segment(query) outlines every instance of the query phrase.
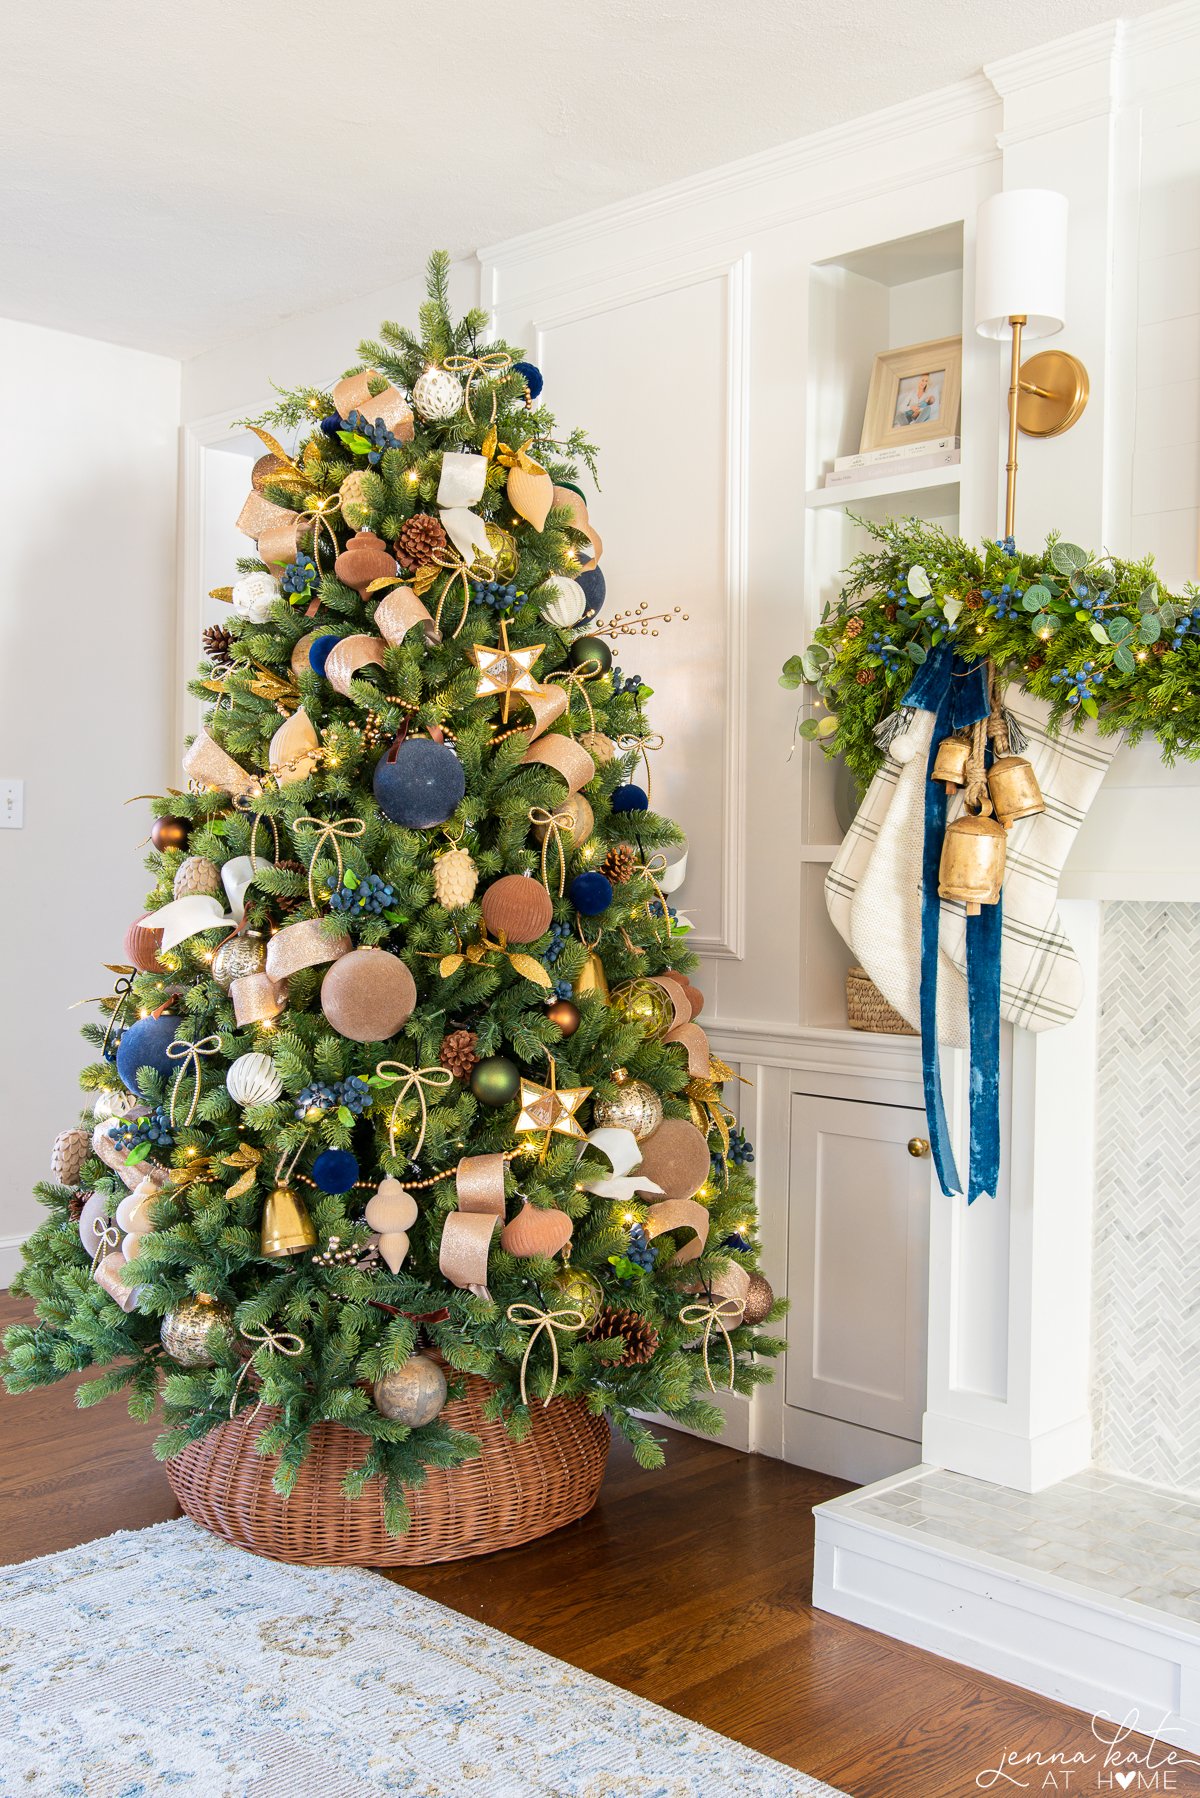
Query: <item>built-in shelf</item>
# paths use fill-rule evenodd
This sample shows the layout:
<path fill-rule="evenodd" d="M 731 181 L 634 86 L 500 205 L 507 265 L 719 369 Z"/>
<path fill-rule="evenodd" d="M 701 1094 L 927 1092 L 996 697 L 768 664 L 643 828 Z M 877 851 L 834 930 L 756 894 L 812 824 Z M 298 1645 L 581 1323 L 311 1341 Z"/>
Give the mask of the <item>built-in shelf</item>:
<path fill-rule="evenodd" d="M 918 494 L 928 496 L 944 489 L 944 511 L 957 511 L 961 472 L 961 466 L 929 469 L 902 476 L 846 483 L 835 487 L 821 487 L 808 490 L 805 503 L 809 509 L 853 506 L 862 508 L 865 502 L 883 499 L 889 502 L 889 510 L 895 510 L 894 501 L 907 495 Z"/>

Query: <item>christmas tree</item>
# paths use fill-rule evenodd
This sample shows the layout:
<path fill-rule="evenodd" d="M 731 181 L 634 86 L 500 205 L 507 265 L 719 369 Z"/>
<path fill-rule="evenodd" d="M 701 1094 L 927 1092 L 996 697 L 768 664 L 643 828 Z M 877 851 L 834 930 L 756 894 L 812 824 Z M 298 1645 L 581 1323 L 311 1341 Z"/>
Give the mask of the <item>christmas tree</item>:
<path fill-rule="evenodd" d="M 505 343 L 480 344 L 485 314 L 448 315 L 445 256 L 433 257 L 419 336 L 390 323 L 333 391 L 288 393 L 254 428 L 265 446 L 238 526 L 255 540 L 192 688 L 209 709 L 183 760 L 189 784 L 155 802 L 146 915 L 132 923 L 82 1078 L 91 1112 L 56 1140 L 40 1225 L 14 1289 L 35 1299 L 40 1322 L 7 1333 L 5 1379 L 20 1392 L 94 1366 L 79 1403 L 124 1391 L 135 1416 L 166 1415 L 157 1451 L 168 1458 L 249 1407 L 268 1407 L 260 1452 L 277 1458 L 276 1490 L 289 1490 L 316 1424 L 331 1420 L 363 1438 L 355 1492 L 379 1476 L 390 1530 L 406 1527 L 405 1490 L 476 1453 L 479 1444 L 440 1415 L 461 1374 L 482 1375 L 513 1436 L 547 1400 L 579 1399 L 625 1434 L 644 1467 L 663 1459 L 644 1412 L 715 1432 L 717 1388 L 749 1392 L 781 1345 L 755 1328 L 780 1310 L 756 1265 L 751 1152 L 721 1094 L 732 1072 L 713 1056 L 701 1026 L 686 921 L 670 903 L 683 835 L 649 805 L 648 687 L 614 667 L 610 644 L 651 626 L 649 601 L 605 622 L 601 546 L 577 478 L 594 453 L 581 431 L 560 440 L 536 369 Z"/>

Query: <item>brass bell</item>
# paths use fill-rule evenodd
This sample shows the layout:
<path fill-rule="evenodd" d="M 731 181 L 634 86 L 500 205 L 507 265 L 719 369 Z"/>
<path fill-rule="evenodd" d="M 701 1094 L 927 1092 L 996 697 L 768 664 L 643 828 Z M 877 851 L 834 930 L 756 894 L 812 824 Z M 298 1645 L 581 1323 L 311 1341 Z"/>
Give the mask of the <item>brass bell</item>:
<path fill-rule="evenodd" d="M 1006 837 L 1004 828 L 989 815 L 990 803 L 984 800 L 986 810 L 977 814 L 965 813 L 946 828 L 940 860 L 938 892 L 941 898 L 962 901 L 968 916 L 977 916 L 982 906 L 999 902 L 1005 869 Z"/>
<path fill-rule="evenodd" d="M 1032 766 L 1026 758 L 1015 755 L 1005 755 L 995 759 L 988 773 L 988 786 L 995 813 L 1006 831 L 1014 821 L 1044 812 L 1045 802 Z"/>
<path fill-rule="evenodd" d="M 288 1188 L 279 1187 L 270 1194 L 264 1207 L 261 1229 L 261 1250 L 263 1255 L 278 1258 L 300 1253 L 315 1246 L 317 1233 L 304 1201 Z"/>
<path fill-rule="evenodd" d="M 929 778 L 944 782 L 947 794 L 964 785 L 971 745 L 962 736 L 948 736 L 939 743 L 933 769 Z"/>
<path fill-rule="evenodd" d="M 575 997 L 579 997 L 594 994 L 607 1003 L 609 999 L 609 990 L 603 962 L 595 950 L 591 950 L 584 965 L 573 981 L 572 991 Z"/>

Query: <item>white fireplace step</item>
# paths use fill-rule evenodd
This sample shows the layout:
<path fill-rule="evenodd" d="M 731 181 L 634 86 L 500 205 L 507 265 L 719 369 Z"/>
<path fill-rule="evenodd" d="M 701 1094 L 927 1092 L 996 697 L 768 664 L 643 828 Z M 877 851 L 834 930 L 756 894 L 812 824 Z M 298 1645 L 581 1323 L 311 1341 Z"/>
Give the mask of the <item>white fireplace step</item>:
<path fill-rule="evenodd" d="M 816 1549 L 813 1601 L 819 1608 L 1093 1714 L 1101 1714 L 1191 1753 L 1200 1752 L 1200 1501 L 1093 1469 L 1031 1495 L 927 1466 L 919 1466 L 815 1507 Z"/>

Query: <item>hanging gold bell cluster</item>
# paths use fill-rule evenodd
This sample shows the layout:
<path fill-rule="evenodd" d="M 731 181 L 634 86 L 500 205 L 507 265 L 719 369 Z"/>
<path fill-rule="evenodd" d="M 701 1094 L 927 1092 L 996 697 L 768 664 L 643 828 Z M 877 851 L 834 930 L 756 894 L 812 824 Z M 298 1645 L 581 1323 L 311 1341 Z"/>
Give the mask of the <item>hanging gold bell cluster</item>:
<path fill-rule="evenodd" d="M 1024 757 L 1010 752 L 1007 723 L 996 692 L 994 672 L 989 668 L 989 687 L 992 697 L 990 715 L 966 732 L 956 732 L 940 741 L 929 778 L 944 784 L 947 795 L 964 788 L 965 811 L 946 827 L 940 858 L 938 896 L 963 903 L 968 916 L 978 915 L 982 906 L 1000 902 L 1006 863 L 1006 833 L 1015 821 L 1042 812 L 1046 806 L 1031 763 Z M 990 740 L 995 755 L 991 765 L 985 769 L 985 745 Z"/>

